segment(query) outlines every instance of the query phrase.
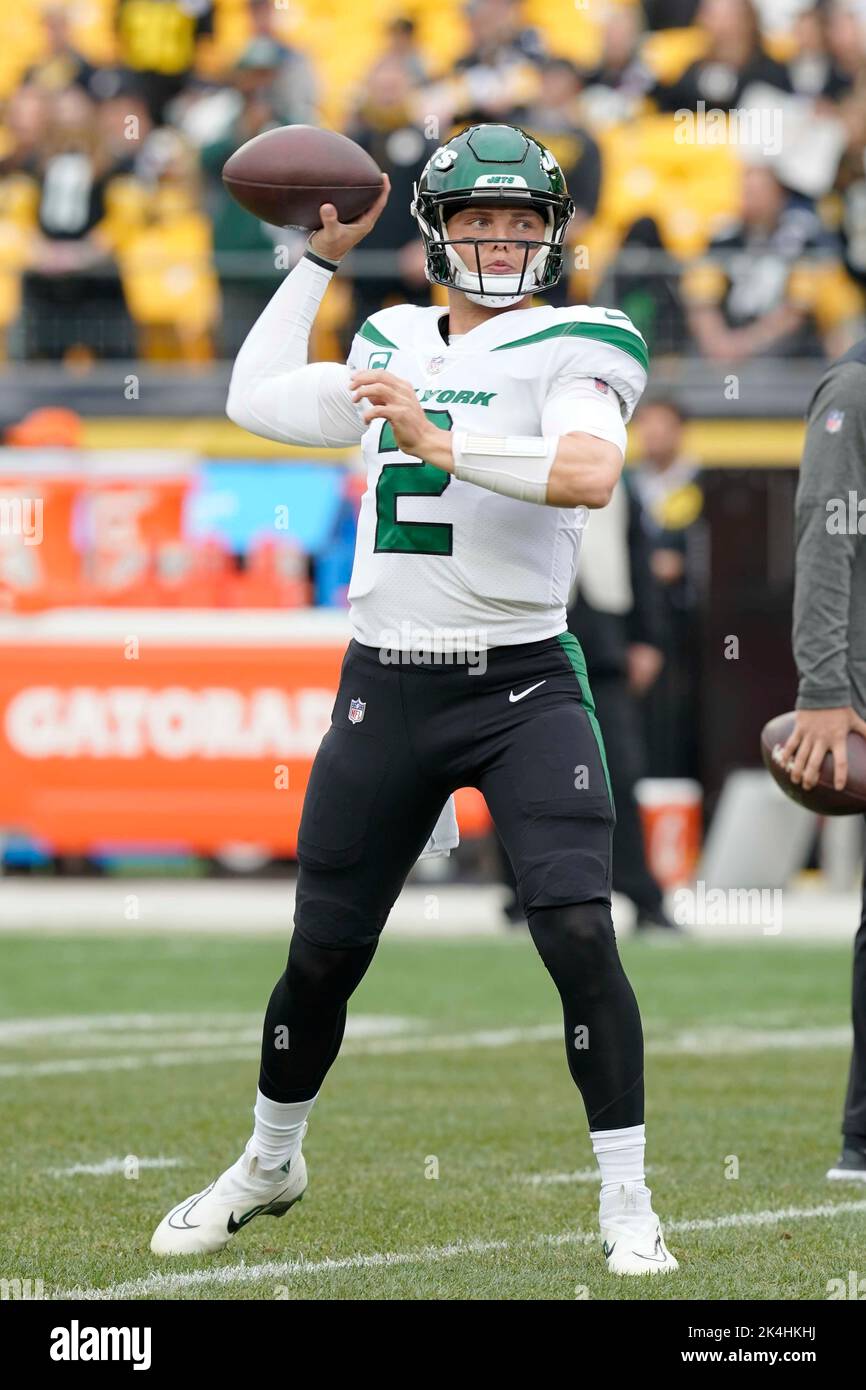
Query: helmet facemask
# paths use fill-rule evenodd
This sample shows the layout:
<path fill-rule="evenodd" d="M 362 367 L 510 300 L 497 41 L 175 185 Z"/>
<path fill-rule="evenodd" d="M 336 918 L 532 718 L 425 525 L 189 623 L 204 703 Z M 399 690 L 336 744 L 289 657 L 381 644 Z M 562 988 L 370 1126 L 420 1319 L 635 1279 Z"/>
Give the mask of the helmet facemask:
<path fill-rule="evenodd" d="M 527 296 L 548 289 L 559 280 L 562 269 L 564 237 L 574 206 L 558 207 L 537 193 L 524 201 L 515 199 L 513 191 L 501 198 L 486 188 L 481 197 L 470 198 L 465 190 L 435 197 L 418 193 L 417 186 L 413 212 L 421 230 L 427 254 L 426 275 L 429 281 L 460 290 L 471 301 L 490 308 L 508 308 Z M 518 207 L 540 213 L 545 221 L 545 239 L 537 240 L 514 236 L 449 238 L 445 222 L 451 215 L 473 205 L 476 200 L 479 207 Z M 511 274 L 482 273 L 479 247 L 485 244 L 501 244 L 505 241 L 524 249 L 521 269 Z M 475 270 L 469 269 L 461 253 L 467 246 L 474 250 Z"/>

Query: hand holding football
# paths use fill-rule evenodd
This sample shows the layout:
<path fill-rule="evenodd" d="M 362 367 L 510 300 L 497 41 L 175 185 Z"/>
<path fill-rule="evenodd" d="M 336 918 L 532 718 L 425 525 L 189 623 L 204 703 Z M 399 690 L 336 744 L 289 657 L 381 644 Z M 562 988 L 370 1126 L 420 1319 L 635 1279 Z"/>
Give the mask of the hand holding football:
<path fill-rule="evenodd" d="M 844 785 L 837 789 L 834 757 L 830 747 L 811 736 L 806 740 L 803 727 L 808 721 L 801 718 L 798 731 L 798 716 L 819 712 L 793 711 L 770 720 L 761 733 L 761 750 L 764 763 L 778 785 L 789 797 L 805 808 L 821 815 L 838 815 L 864 813 L 866 808 L 866 724 L 852 711 L 854 727 L 849 727 L 845 738 L 847 773 Z M 848 717 L 844 722 L 850 725 L 852 721 Z M 798 780 L 792 780 L 792 771 Z"/>

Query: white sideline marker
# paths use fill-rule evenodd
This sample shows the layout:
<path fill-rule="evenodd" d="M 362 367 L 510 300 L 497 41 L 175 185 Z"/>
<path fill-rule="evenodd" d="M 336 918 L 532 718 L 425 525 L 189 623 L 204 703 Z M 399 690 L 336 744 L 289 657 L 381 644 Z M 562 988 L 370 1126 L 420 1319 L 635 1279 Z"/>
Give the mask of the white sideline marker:
<path fill-rule="evenodd" d="M 403 1266 L 410 1264 L 428 1265 L 463 1256 L 482 1255 L 532 1246 L 593 1245 L 599 1242 L 599 1233 L 566 1232 L 538 1236 L 522 1241 L 496 1240 L 459 1240 L 440 1246 L 429 1246 L 406 1252 L 376 1252 L 308 1262 L 303 1260 L 271 1261 L 255 1265 L 238 1264 L 221 1268 L 183 1272 L 157 1272 L 139 1279 L 99 1288 L 70 1289 L 55 1296 L 60 1299 L 114 1300 L 139 1298 L 207 1285 L 251 1284 L 266 1279 L 278 1281 L 345 1270 Z M 717 1217 L 665 1222 L 665 1234 L 767 1226 L 787 1221 L 817 1219 L 866 1212 L 866 1199 L 804 1208 L 789 1207 L 775 1210 L 735 1213 Z"/>

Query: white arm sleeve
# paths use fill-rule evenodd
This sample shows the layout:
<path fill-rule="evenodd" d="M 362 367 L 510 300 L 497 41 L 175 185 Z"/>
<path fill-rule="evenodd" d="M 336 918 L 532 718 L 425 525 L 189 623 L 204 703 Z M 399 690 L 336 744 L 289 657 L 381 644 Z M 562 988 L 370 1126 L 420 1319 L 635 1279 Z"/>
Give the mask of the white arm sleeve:
<path fill-rule="evenodd" d="M 315 315 L 333 273 L 303 256 L 275 293 L 244 341 L 233 368 L 226 408 L 229 418 L 252 433 L 287 443 L 320 447 L 338 447 L 358 444 L 366 429 L 359 409 L 352 400 L 349 387 L 350 368 L 336 362 L 307 363 L 309 337 Z"/>
<path fill-rule="evenodd" d="M 542 434 L 547 435 L 561 435 L 576 431 L 581 431 L 615 444 L 625 458 L 626 448 L 626 428 L 622 417 L 620 400 L 615 390 L 602 380 L 598 385 L 594 377 L 576 376 L 562 377 L 554 382 L 544 405 L 542 415 Z"/>

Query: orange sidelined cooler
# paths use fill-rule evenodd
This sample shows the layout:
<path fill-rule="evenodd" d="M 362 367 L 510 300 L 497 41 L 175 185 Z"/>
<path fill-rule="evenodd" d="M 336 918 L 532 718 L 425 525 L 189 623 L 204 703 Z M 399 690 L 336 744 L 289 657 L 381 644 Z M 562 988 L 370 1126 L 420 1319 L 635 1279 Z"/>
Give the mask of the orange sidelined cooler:
<path fill-rule="evenodd" d="M 82 481 L 76 523 L 76 538 L 82 554 L 82 570 L 91 603 L 121 603 L 135 600 L 134 590 L 148 581 L 154 552 L 161 546 L 181 542 L 183 505 L 191 483 L 191 474 L 130 478 L 123 477 L 89 477 Z"/>
<path fill-rule="evenodd" d="M 644 778 L 636 783 L 635 794 L 640 809 L 648 867 L 659 884 L 666 889 L 689 881 L 693 878 L 700 852 L 702 828 L 702 788 L 698 782 L 688 779 Z"/>
<path fill-rule="evenodd" d="M 194 459 L 185 453 L 155 456 L 143 450 L 103 455 L 73 448 L 35 449 L 0 449 L 0 606 L 16 610 L 155 601 L 151 592 L 139 593 L 150 581 L 154 554 L 159 547 L 181 541 L 184 501 L 194 479 Z"/>
<path fill-rule="evenodd" d="M 0 595 L 3 607 L 22 610 L 81 602 L 81 561 L 73 539 L 73 516 L 80 484 L 76 478 L 59 476 L 23 476 L 17 471 L 3 472 L 0 466 Z"/>

